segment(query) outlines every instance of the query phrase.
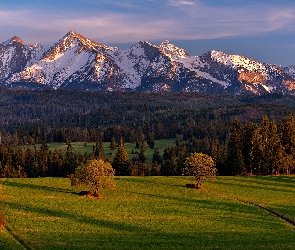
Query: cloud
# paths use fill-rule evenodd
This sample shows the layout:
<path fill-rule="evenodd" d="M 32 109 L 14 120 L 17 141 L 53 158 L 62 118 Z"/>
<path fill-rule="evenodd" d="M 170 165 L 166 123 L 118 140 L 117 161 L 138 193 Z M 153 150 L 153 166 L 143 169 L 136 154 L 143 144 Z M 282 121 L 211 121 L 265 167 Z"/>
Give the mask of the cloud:
<path fill-rule="evenodd" d="M 170 5 L 175 6 L 192 6 L 196 4 L 195 2 L 189 1 L 183 1 L 175 0 L 171 0 L 169 3 Z"/>
<path fill-rule="evenodd" d="M 249 5 L 238 5 L 234 7 L 228 6 L 210 6 L 203 4 L 199 1 L 185 0 L 169 0 L 161 2 L 151 0 L 146 3 L 151 3 L 149 9 L 142 8 L 134 1 L 128 1 L 123 10 L 117 11 L 113 11 L 109 9 L 99 10 L 90 12 L 82 11 L 70 11 L 61 10 L 57 11 L 31 10 L 1 10 L 0 15 L 1 38 L 3 42 L 15 35 L 19 36 L 27 43 L 37 43 L 47 44 L 55 42 L 69 31 L 73 29 L 87 37 L 102 43 L 108 43 L 137 42 L 141 40 L 157 41 L 166 39 L 185 40 L 219 38 L 233 36 L 238 36 L 257 35 L 272 32 L 295 32 L 295 10 L 289 6 L 275 6 L 263 4 Z M 112 0 L 112 4 L 116 4 L 116 1 Z"/>

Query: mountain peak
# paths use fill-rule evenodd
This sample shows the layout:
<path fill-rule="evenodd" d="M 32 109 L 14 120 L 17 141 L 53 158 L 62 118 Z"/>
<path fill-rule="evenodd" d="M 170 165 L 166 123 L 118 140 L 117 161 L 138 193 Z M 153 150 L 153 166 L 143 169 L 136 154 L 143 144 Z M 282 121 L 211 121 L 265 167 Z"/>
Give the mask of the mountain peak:
<path fill-rule="evenodd" d="M 15 42 L 19 43 L 24 44 L 23 40 L 17 36 L 15 36 L 11 39 L 11 43 Z"/>
<path fill-rule="evenodd" d="M 24 44 L 23 40 L 19 37 L 18 36 L 14 36 L 14 37 L 10 39 L 3 43 L 1 44 L 5 46 L 11 44 L 15 43 L 19 43 L 23 45 L 24 45 Z"/>
<path fill-rule="evenodd" d="M 99 50 L 103 49 L 108 50 L 115 50 L 119 48 L 111 47 L 107 46 L 96 42 L 86 38 L 80 34 L 72 30 L 70 30 L 59 42 L 59 43 L 55 45 L 62 45 L 63 48 L 65 45 L 65 51 L 70 45 L 70 47 L 77 46 L 79 47 L 83 46 L 85 47 L 89 50 Z"/>
<path fill-rule="evenodd" d="M 185 58 L 189 55 L 187 51 L 174 45 L 167 40 L 165 40 L 159 45 L 159 49 L 166 54 L 172 56 L 172 57 Z"/>

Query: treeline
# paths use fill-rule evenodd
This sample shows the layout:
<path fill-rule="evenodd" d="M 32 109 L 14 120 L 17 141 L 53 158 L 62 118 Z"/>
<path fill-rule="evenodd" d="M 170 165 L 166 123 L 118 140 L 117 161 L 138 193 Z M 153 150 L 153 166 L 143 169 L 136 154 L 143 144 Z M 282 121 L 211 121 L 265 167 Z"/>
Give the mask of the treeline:
<path fill-rule="evenodd" d="M 223 133 L 236 116 L 242 121 L 259 121 L 262 116 L 267 115 L 273 119 L 278 120 L 287 115 L 294 112 L 295 102 L 295 97 L 285 96 L 278 94 L 273 94 L 257 97 L 253 96 L 209 95 L 194 93 L 134 93 L 130 92 L 122 93 L 113 92 L 109 93 L 77 91 L 51 90 L 36 91 L 20 90 L 9 90 L 0 88 L 0 138 L 2 144 L 15 146 L 27 144 L 76 141 L 95 141 L 98 131 L 102 130 L 107 141 L 114 135 L 118 140 L 122 136 L 125 141 L 134 142 L 138 130 L 142 129 L 145 136 L 152 132 L 156 139 L 174 138 L 178 134 L 183 134 L 185 140 L 192 136 L 199 137 L 197 131 L 202 131 L 214 130 L 210 123 L 217 125 L 218 133 Z"/>
<path fill-rule="evenodd" d="M 40 148 L 33 147 L 29 147 L 26 149 L 19 148 L 14 148 L 10 146 L 0 146 L 0 178 L 23 178 L 28 177 L 32 178 L 39 177 L 66 177 L 74 172 L 75 168 L 82 163 L 84 163 L 93 156 L 90 154 L 86 154 L 84 155 L 76 153 L 70 143 L 64 153 L 60 150 L 49 151 L 48 146 L 43 144 Z"/>
<path fill-rule="evenodd" d="M 286 175 L 295 174 L 295 120 L 293 115 L 290 115 L 276 122 L 265 116 L 260 123 L 248 122 L 244 124 L 236 118 L 232 125 L 229 136 L 225 142 L 208 138 L 201 139 L 192 138 L 186 143 L 165 149 L 163 160 L 161 167 L 163 172 L 169 175 L 181 175 L 185 159 L 191 152 L 201 152 L 209 154 L 215 160 L 219 175 L 278 175 L 282 174 Z"/>
<path fill-rule="evenodd" d="M 27 149 L 15 148 L 8 146 L 0 146 L 0 177 L 31 177 L 60 176 L 65 177 L 73 173 L 76 167 L 90 159 L 98 158 L 102 158 L 111 163 L 115 170 L 117 175 L 160 175 L 177 176 L 183 174 L 185 159 L 193 152 L 200 152 L 208 154 L 215 160 L 218 171 L 220 175 L 264 175 L 295 174 L 295 119 L 293 115 L 289 115 L 281 120 L 277 121 L 272 120 L 267 117 L 263 117 L 260 123 L 249 122 L 243 123 L 237 119 L 232 123 L 229 136 L 224 139 L 220 137 L 213 138 L 207 135 L 201 138 L 192 137 L 186 141 L 183 140 L 183 135 L 177 135 L 176 138 L 175 146 L 166 148 L 163 155 L 159 155 L 159 150 L 155 147 L 151 165 L 147 160 L 145 153 L 147 147 L 154 148 L 151 138 L 147 142 L 145 137 L 142 137 L 142 141 L 136 141 L 136 153 L 133 158 L 129 161 L 122 137 L 118 142 L 113 136 L 109 147 L 117 152 L 115 158 L 109 158 L 104 155 L 104 150 L 102 146 L 103 134 L 99 134 L 92 152 L 87 154 L 77 154 L 69 143 L 65 152 L 56 150 L 51 152 L 46 144 L 43 144 L 40 149 L 33 147 L 28 147 Z"/>

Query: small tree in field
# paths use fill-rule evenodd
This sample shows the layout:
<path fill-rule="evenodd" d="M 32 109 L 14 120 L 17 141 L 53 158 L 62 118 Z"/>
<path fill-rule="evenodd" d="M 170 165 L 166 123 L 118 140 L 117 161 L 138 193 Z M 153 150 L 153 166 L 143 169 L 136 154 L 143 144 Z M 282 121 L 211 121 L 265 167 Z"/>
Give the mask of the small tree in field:
<path fill-rule="evenodd" d="M 194 176 L 197 182 L 197 189 L 201 189 L 203 181 L 207 178 L 212 178 L 216 177 L 217 171 L 214 160 L 209 156 L 207 154 L 199 153 L 193 153 L 188 157 L 186 158 L 185 165 L 185 174 L 187 175 Z"/>
<path fill-rule="evenodd" d="M 74 174 L 71 179 L 71 184 L 74 186 L 83 186 L 90 189 L 90 191 L 94 197 L 101 197 L 100 192 L 102 188 L 108 187 L 115 190 L 116 185 L 114 179 L 115 170 L 112 167 L 110 163 L 106 162 L 101 159 L 96 160 L 91 160 L 86 163 L 81 165 L 77 167 Z"/>

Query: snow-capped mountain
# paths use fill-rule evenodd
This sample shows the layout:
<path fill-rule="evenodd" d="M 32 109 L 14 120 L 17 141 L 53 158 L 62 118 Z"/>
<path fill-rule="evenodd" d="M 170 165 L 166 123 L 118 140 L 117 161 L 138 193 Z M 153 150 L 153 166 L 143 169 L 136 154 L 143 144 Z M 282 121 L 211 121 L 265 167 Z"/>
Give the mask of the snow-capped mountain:
<path fill-rule="evenodd" d="M 18 37 L 15 36 L 0 45 L 0 82 L 4 81 L 14 73 L 18 72 L 22 70 L 32 64 L 38 61 L 42 57 L 46 50 L 41 45 L 37 44 L 29 45 L 25 45 L 23 41 Z"/>
<path fill-rule="evenodd" d="M 71 89 L 75 88 L 88 90 L 117 91 L 190 91 L 205 93 L 229 93 L 233 94 L 248 93 L 260 94 L 265 93 L 279 92 L 287 94 L 295 94 L 295 66 L 281 67 L 255 61 L 240 55 L 229 55 L 220 51 L 212 51 L 199 56 L 191 56 L 183 49 L 171 44 L 167 39 L 158 46 L 142 41 L 126 50 L 110 47 L 90 40 L 77 33 L 71 31 L 45 52 L 41 45 L 25 45 L 20 38 L 15 37 L 5 42 L 0 45 L 0 81 L 2 86 L 11 87 L 16 86 L 30 88 L 36 88 L 44 86 L 56 89 L 60 88 Z"/>

